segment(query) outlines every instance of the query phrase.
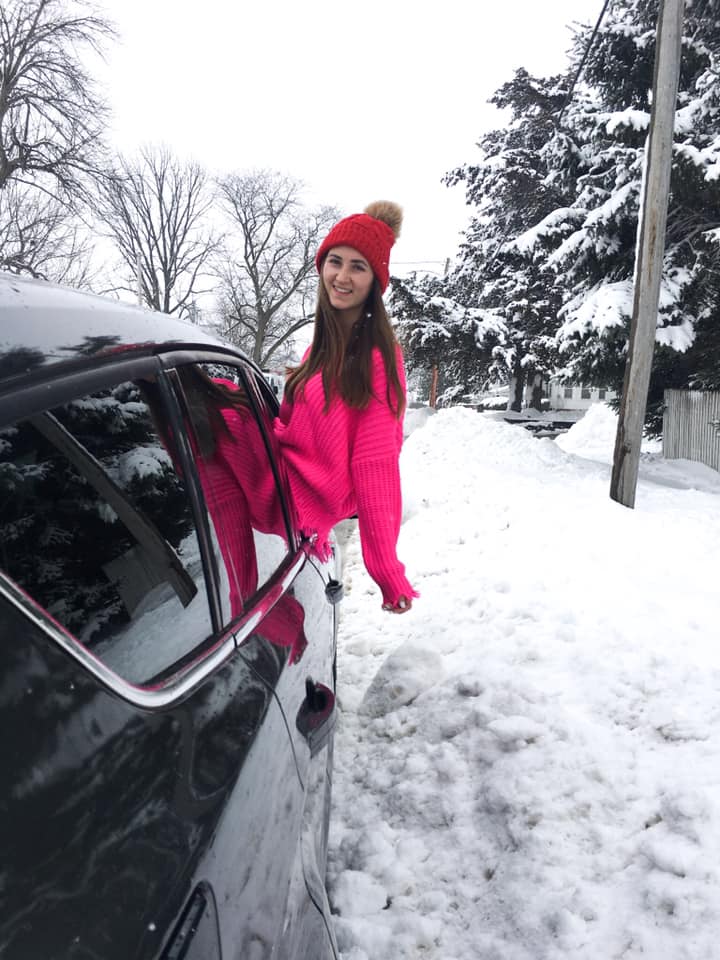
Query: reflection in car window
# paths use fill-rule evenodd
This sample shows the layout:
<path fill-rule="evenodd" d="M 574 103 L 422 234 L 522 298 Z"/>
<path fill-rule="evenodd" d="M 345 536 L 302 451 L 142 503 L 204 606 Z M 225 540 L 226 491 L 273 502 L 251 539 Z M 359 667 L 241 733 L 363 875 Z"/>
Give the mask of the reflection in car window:
<path fill-rule="evenodd" d="M 157 432 L 148 408 L 135 384 L 125 383 L 28 418 L 0 432 L 0 564 L 5 572 L 100 659 L 126 680 L 141 683 L 166 670 L 210 635 L 211 627 L 198 544 L 183 482 Z"/>
<path fill-rule="evenodd" d="M 224 619 L 233 618 L 242 611 L 244 603 L 269 579 L 288 554 L 288 541 L 282 504 L 263 436 L 247 396 L 240 368 L 225 364 L 189 364 L 177 368 L 187 416 L 190 422 L 191 444 L 213 529 L 220 575 Z"/>

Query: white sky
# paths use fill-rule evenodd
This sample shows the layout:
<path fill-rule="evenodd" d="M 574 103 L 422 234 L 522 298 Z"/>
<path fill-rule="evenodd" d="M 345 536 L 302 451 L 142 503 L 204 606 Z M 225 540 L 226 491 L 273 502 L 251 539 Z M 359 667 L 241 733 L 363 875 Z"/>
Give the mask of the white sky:
<path fill-rule="evenodd" d="M 374 199 L 393 199 L 405 207 L 405 230 L 393 253 L 393 273 L 403 273 L 402 262 L 430 261 L 426 267 L 440 271 L 445 258 L 454 255 L 466 215 L 462 190 L 440 184 L 446 171 L 473 160 L 477 138 L 502 118 L 486 100 L 520 65 L 541 76 L 563 69 L 571 35 L 568 25 L 577 20 L 594 24 L 603 0 L 505 0 L 496 4 L 451 0 L 441 3 L 407 0 L 364 0 L 363 4 L 272 1 L 229 5 L 225 0 L 101 0 L 101 4 L 118 26 L 122 41 L 108 50 L 107 85 L 115 116 L 115 144 L 128 153 L 143 143 L 162 143 L 218 172 L 274 167 L 306 182 L 310 201 L 338 206 L 344 214 L 357 212 Z"/>

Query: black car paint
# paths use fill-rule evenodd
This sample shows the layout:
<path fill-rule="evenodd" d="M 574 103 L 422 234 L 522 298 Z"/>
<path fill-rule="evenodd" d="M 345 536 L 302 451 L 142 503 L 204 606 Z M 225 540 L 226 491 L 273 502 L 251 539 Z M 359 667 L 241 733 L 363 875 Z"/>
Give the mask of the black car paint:
<path fill-rule="evenodd" d="M 334 952 L 323 883 L 332 739 L 313 755 L 296 722 L 304 706 L 308 676 L 332 692 L 334 609 L 323 598 L 323 583 L 331 573 L 315 560 L 305 563 L 288 590 L 304 609 L 308 647 L 299 665 L 288 663 L 287 649 L 267 642 L 260 625 L 230 658 L 180 701 L 162 709 L 148 709 L 119 696 L 0 595 L 0 722 L 2 726 L 0 808 L 3 856 L 0 865 L 0 955 L 7 960 L 198 958 L 330 958 Z M 209 352 L 244 364 L 271 416 L 272 393 L 264 389 L 258 372 L 235 352 L 183 324 L 149 312 L 89 298 L 80 310 L 75 294 L 59 293 L 64 306 L 58 309 L 53 288 L 42 288 L 35 304 L 25 281 L 4 277 L 6 300 L 0 299 L 0 424 L 37 410 L 172 356 L 172 362 Z"/>

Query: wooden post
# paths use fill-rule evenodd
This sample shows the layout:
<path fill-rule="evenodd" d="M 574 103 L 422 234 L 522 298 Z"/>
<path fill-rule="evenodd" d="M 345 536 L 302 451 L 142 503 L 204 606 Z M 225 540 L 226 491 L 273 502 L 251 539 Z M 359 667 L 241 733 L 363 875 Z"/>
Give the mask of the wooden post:
<path fill-rule="evenodd" d="M 657 28 L 652 111 L 646 150 L 645 172 L 634 279 L 634 301 L 628 353 L 615 447 L 610 493 L 611 498 L 628 507 L 634 507 L 640 454 L 655 338 L 663 261 L 672 157 L 673 131 L 681 55 L 684 0 L 661 0 Z"/>
<path fill-rule="evenodd" d="M 432 373 L 430 389 L 429 404 L 430 408 L 435 408 L 437 403 L 438 370 L 438 366 L 435 364 L 432 369 Z"/>

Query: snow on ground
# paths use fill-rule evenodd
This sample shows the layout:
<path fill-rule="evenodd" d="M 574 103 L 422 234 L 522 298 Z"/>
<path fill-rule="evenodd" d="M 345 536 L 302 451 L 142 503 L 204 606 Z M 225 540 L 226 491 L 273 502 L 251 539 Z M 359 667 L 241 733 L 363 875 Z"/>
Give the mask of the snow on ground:
<path fill-rule="evenodd" d="M 459 408 L 438 412 L 408 438 L 401 458 L 406 509 L 399 550 L 422 597 L 404 617 L 382 613 L 378 591 L 362 567 L 357 533 L 348 541 L 339 655 L 339 717 L 328 886 L 343 960 L 548 960 L 571 957 L 581 960 L 704 960 L 720 953 L 720 473 L 684 461 L 664 462 L 658 453 L 643 454 L 635 510 L 624 508 L 608 498 L 615 417 L 599 405 L 558 441 L 534 439 L 526 430 Z"/>

